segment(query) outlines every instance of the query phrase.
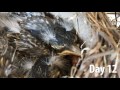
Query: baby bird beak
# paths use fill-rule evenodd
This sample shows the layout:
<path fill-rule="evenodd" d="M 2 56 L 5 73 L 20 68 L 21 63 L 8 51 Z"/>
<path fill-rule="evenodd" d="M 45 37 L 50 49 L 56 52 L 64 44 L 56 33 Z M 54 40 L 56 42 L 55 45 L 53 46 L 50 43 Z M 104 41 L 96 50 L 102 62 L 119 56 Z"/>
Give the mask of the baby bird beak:
<path fill-rule="evenodd" d="M 67 56 L 71 57 L 72 63 L 73 67 L 74 66 L 76 65 L 78 61 L 81 56 L 80 54 L 69 50 L 64 50 L 63 52 L 59 53 L 57 53 L 61 56 Z"/>

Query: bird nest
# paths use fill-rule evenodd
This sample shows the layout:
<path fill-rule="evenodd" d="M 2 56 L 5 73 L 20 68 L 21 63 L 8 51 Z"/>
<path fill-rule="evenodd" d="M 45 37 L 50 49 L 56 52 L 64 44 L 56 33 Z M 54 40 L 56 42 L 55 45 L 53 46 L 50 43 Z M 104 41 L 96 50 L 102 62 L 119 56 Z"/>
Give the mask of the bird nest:
<path fill-rule="evenodd" d="M 117 28 L 118 27 L 113 26 L 110 21 L 106 14 L 107 13 L 101 12 L 90 12 L 86 14 L 89 21 L 91 23 L 91 27 L 96 31 L 99 38 L 99 39 L 95 46 L 91 49 L 87 48 L 87 47 L 82 49 L 82 50 L 80 51 L 85 53 L 81 53 L 82 57 L 79 61 L 77 65 L 79 65 L 79 69 L 75 75 L 75 77 L 92 78 L 100 77 L 101 78 L 111 78 L 118 77 L 120 76 L 119 73 L 119 41 L 120 34 Z M 102 71 L 100 69 L 100 68 L 102 69 L 103 67 L 103 74 Z M 91 67 L 91 71 L 90 73 L 90 69 Z M 87 50 L 86 52 L 83 51 Z M 80 63 L 81 61 L 81 65 Z"/>
<path fill-rule="evenodd" d="M 119 58 L 120 58 L 119 53 L 120 48 L 119 43 L 120 34 L 118 29 L 116 28 L 118 27 L 113 26 L 110 21 L 105 12 L 88 12 L 87 11 L 86 16 L 91 27 L 93 31 L 97 33 L 98 40 L 96 44 L 91 48 L 86 45 L 86 41 L 85 41 L 78 37 L 78 35 L 73 32 L 76 37 L 75 37 L 73 43 L 71 40 L 70 46 L 58 50 L 51 45 L 52 43 L 49 44 L 45 42 L 44 41 L 37 38 L 21 26 L 24 22 L 21 24 L 20 22 L 19 24 L 22 28 L 21 32 L 16 34 L 6 32 L 6 28 L 1 27 L 0 36 L 0 77 L 7 78 L 94 78 L 98 77 L 103 78 L 109 78 L 120 77 L 119 66 L 120 63 Z M 61 33 L 61 30 L 58 35 L 61 36 L 57 39 L 62 41 L 66 40 L 64 33 L 67 37 L 67 34 L 66 32 Z M 50 18 L 54 19 L 56 17 L 54 17 L 47 13 L 45 13 L 45 18 L 49 19 Z M 72 39 L 73 41 L 73 37 L 68 37 Z M 72 34 L 70 32 L 70 34 L 68 36 Z M 59 35 L 60 34 L 62 34 L 64 34 L 63 35 Z M 58 39 L 61 37 L 62 39 Z M 69 40 L 66 42 L 70 42 Z M 89 69 L 92 68 L 91 70 Z"/>

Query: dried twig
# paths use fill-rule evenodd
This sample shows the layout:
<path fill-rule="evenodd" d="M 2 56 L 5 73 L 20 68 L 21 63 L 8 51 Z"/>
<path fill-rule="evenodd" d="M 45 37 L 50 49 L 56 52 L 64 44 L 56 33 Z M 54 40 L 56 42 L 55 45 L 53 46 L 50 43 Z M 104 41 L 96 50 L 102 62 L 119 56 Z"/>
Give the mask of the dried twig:
<path fill-rule="evenodd" d="M 83 60 L 83 63 L 89 62 L 93 60 L 94 59 L 104 56 L 109 55 L 115 52 L 115 50 L 109 50 L 111 51 L 107 51 L 102 53 L 95 54 L 87 57 Z"/>
<path fill-rule="evenodd" d="M 13 62 L 15 55 L 17 49 L 17 45 L 13 53 L 11 60 L 11 62 Z"/>

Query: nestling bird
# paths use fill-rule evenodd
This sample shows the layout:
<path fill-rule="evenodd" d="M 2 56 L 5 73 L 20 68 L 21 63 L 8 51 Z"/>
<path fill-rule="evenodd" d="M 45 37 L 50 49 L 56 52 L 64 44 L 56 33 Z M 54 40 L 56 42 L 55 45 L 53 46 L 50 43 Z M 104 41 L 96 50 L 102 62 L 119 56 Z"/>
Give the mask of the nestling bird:
<path fill-rule="evenodd" d="M 69 31 L 65 29 L 67 28 L 63 27 L 63 24 L 57 23 L 59 21 L 56 19 L 52 19 L 46 16 L 33 16 L 31 17 L 27 17 L 27 19 L 23 20 L 23 23 L 21 25 L 24 29 L 28 30 L 31 34 L 39 40 L 43 41 L 47 44 L 48 44 L 52 45 L 50 46 L 56 49 L 60 49 L 68 46 L 72 44 L 75 40 L 75 30 L 69 30 Z M 65 21 L 64 23 L 66 23 Z"/>
<path fill-rule="evenodd" d="M 48 56 L 42 56 L 37 60 L 32 68 L 31 73 L 30 71 L 30 76 L 28 77 L 33 78 L 49 78 L 49 74 L 48 76 L 49 73 L 48 68 L 49 66 L 47 64 L 48 60 Z"/>
<path fill-rule="evenodd" d="M 47 56 L 43 56 L 38 59 L 32 68 L 31 73 L 31 77 L 38 78 L 61 78 L 63 76 L 70 76 L 71 67 L 75 65 L 78 59 L 78 57 L 79 57 L 81 56 L 71 51 L 64 51 L 60 53 L 58 54 L 60 55 Z"/>
<path fill-rule="evenodd" d="M 58 78 L 63 75 L 64 77 L 64 75 L 68 75 L 70 71 L 71 65 L 69 62 L 70 61 L 67 61 L 64 59 L 58 56 L 49 57 L 51 56 L 49 56 L 45 57 L 47 56 L 42 56 L 42 57 L 38 59 L 32 68 L 31 75 L 32 78 Z"/>
<path fill-rule="evenodd" d="M 5 77 L 18 77 L 22 78 L 26 77 L 39 78 L 60 78 L 63 76 L 70 76 L 71 68 L 73 66 L 75 66 L 77 61 L 80 56 L 73 51 L 71 50 L 71 46 L 75 43 L 77 38 L 76 35 L 75 31 L 71 23 L 59 18 L 53 17 L 47 14 L 39 12 L 14 12 L 10 13 L 0 13 L 0 28 L 1 26 L 0 33 L 0 57 L 2 56 L 7 60 L 5 63 L 9 61 L 9 64 L 5 65 L 5 69 L 2 63 L 1 67 L 5 75 Z M 17 18 L 17 17 L 22 17 L 22 21 L 18 23 Z M 12 34 L 11 36 L 10 32 L 15 33 L 20 33 L 18 34 Z"/>

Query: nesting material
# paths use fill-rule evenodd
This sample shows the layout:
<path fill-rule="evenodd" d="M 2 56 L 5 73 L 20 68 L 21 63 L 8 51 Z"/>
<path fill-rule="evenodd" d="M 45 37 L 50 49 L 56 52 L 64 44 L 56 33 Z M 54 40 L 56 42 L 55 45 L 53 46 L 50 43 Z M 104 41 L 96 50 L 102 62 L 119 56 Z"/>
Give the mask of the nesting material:
<path fill-rule="evenodd" d="M 20 33 L 21 29 L 18 23 L 18 19 L 9 15 L 9 13 L 0 13 L 0 27 L 4 27 L 9 31 L 13 33 Z"/>
<path fill-rule="evenodd" d="M 86 56 L 82 59 L 82 63 L 79 68 L 79 69 L 76 73 L 75 77 L 83 77 L 92 78 L 90 77 L 94 78 L 98 77 L 105 78 L 109 78 L 113 76 L 118 77 L 119 75 L 119 70 L 118 72 L 119 67 L 118 66 L 119 62 L 118 58 L 119 60 L 119 39 L 118 37 L 120 34 L 117 30 L 117 28 L 112 25 L 109 19 L 106 14 L 107 13 L 101 12 L 88 12 L 86 13 L 88 21 L 90 24 L 92 28 L 97 34 L 97 38 L 99 38 L 96 45 L 93 47 L 94 48 L 89 50 L 83 55 Z M 90 73 L 90 65 L 94 65 L 94 67 L 101 67 L 105 68 L 105 69 L 102 75 L 100 75 L 100 72 L 94 72 Z M 108 69 L 111 69 L 111 71 L 108 71 Z M 115 54 L 114 56 L 112 55 Z M 94 40 L 96 40 L 95 38 Z M 114 66 L 115 64 L 115 68 Z M 115 69 L 115 73 L 114 71 Z"/>

